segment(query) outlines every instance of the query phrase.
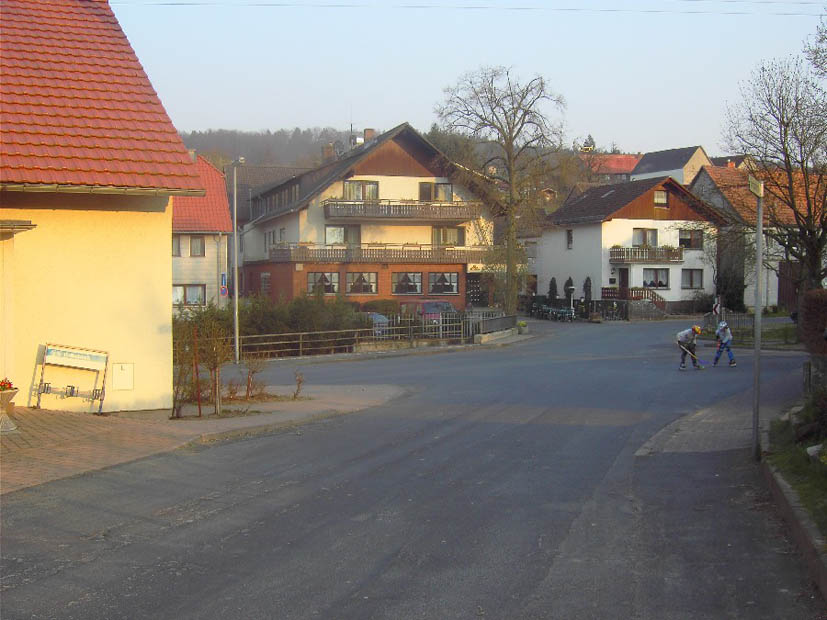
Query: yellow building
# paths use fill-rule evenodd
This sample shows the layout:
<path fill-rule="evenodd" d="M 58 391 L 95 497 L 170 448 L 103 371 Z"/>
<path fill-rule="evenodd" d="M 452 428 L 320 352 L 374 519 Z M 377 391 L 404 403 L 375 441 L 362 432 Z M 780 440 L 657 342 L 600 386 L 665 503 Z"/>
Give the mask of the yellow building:
<path fill-rule="evenodd" d="M 15 400 L 18 405 L 85 411 L 169 408 L 172 400 L 171 306 L 172 275 L 170 249 L 172 222 L 172 195 L 204 195 L 198 172 L 107 3 L 93 2 L 1 0 L 0 51 L 3 67 L 0 153 L 0 378 L 7 376 L 20 391 Z"/>

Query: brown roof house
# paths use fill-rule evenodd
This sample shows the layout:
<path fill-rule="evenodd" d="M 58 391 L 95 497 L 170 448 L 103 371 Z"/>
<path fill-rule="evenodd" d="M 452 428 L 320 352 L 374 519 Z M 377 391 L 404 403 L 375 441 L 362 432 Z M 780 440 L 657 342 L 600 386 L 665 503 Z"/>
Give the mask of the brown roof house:
<path fill-rule="evenodd" d="M 19 390 L 15 400 L 18 405 L 85 411 L 170 408 L 172 400 L 171 271 L 172 196 L 196 196 L 205 193 L 199 174 L 107 2 L 71 0 L 0 0 L 0 97 L 0 265 L 0 377 L 8 377 Z"/>
<path fill-rule="evenodd" d="M 584 284 L 589 278 L 592 299 L 647 299 L 664 311 L 678 310 L 692 303 L 696 295 L 713 293 L 714 287 L 711 267 L 704 248 L 707 236 L 723 220 L 673 178 L 661 177 L 593 187 L 570 199 L 547 219 L 545 229 L 537 244 L 535 261 L 539 293 L 548 290 L 550 279 L 555 278 L 559 292 L 563 293 L 565 282 L 571 277 L 576 298 L 585 296 Z"/>
<path fill-rule="evenodd" d="M 362 144 L 314 169 L 261 189 L 253 197 L 252 221 L 244 228 L 242 241 L 244 264 L 241 292 L 288 300 L 307 293 L 342 294 L 350 301 L 360 303 L 376 299 L 425 298 L 449 302 L 456 308 L 488 303 L 481 278 L 492 243 L 492 212 L 474 189 L 454 180 L 454 166 L 428 141 L 406 123 L 379 135 L 368 133 Z"/>
<path fill-rule="evenodd" d="M 755 288 L 756 280 L 754 250 L 754 234 L 757 210 L 757 199 L 749 188 L 748 171 L 734 167 L 704 166 L 691 184 L 690 191 L 722 214 L 728 221 L 719 234 L 718 252 L 719 294 L 723 295 L 725 306 L 738 310 L 743 306 L 753 308 L 755 304 Z M 798 272 L 798 265 L 786 258 L 778 246 L 773 244 L 769 237 L 765 237 L 765 258 L 759 276 L 762 280 L 763 292 L 762 307 L 778 305 L 792 311 L 797 305 L 797 288 L 794 280 Z M 775 208 L 781 218 L 788 209 L 783 205 L 775 204 L 768 195 L 765 199 L 767 212 Z M 768 226 L 769 222 L 765 214 L 764 225 Z"/>

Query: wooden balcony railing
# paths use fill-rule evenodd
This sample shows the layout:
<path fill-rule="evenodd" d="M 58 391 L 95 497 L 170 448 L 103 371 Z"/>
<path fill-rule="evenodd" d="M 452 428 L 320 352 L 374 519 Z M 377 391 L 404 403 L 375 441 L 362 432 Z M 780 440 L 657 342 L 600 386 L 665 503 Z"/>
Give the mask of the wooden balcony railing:
<path fill-rule="evenodd" d="M 683 262 L 683 248 L 651 247 L 644 246 L 642 247 L 616 247 L 610 248 L 609 263 L 656 263 Z"/>
<path fill-rule="evenodd" d="M 440 246 L 408 244 L 404 245 L 384 244 L 366 244 L 350 246 L 299 244 L 287 244 L 270 248 L 269 257 L 272 262 L 361 263 L 400 263 L 425 264 L 429 263 L 448 264 L 483 263 L 496 249 L 492 246 L 445 247 Z"/>
<path fill-rule="evenodd" d="M 625 288 L 603 287 L 601 290 L 601 298 L 605 300 L 641 300 L 645 299 L 653 302 L 656 307 L 663 311 L 666 311 L 666 300 L 653 289 L 645 287 L 631 287 Z"/>
<path fill-rule="evenodd" d="M 387 219 L 422 221 L 441 221 L 464 222 L 480 217 L 482 204 L 475 202 L 428 202 L 401 200 L 346 200 L 333 198 L 322 202 L 326 218 Z"/>

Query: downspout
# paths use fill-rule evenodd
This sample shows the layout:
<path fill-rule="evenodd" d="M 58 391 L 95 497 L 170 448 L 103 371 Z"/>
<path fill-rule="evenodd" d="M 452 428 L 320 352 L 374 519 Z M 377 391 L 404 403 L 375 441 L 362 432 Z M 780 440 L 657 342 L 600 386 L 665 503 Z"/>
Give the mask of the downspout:
<path fill-rule="evenodd" d="M 215 236 L 216 242 L 216 306 L 221 307 L 221 238 L 222 236 L 220 232 Z"/>

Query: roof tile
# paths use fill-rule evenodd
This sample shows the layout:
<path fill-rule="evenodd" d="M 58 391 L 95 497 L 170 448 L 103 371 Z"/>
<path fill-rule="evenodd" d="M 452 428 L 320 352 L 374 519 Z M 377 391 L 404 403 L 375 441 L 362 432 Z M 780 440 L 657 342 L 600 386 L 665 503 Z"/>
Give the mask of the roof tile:
<path fill-rule="evenodd" d="M 224 174 L 202 157 L 198 155 L 197 166 L 202 184 L 206 189 L 206 193 L 203 197 L 173 196 L 173 232 L 229 232 L 233 230 L 225 184 Z"/>
<path fill-rule="evenodd" d="M 0 111 L 0 182 L 6 185 L 22 183 L 108 186 L 176 191 L 201 190 L 199 174 L 106 0 L 0 0 L 0 63 L 2 107 Z"/>

